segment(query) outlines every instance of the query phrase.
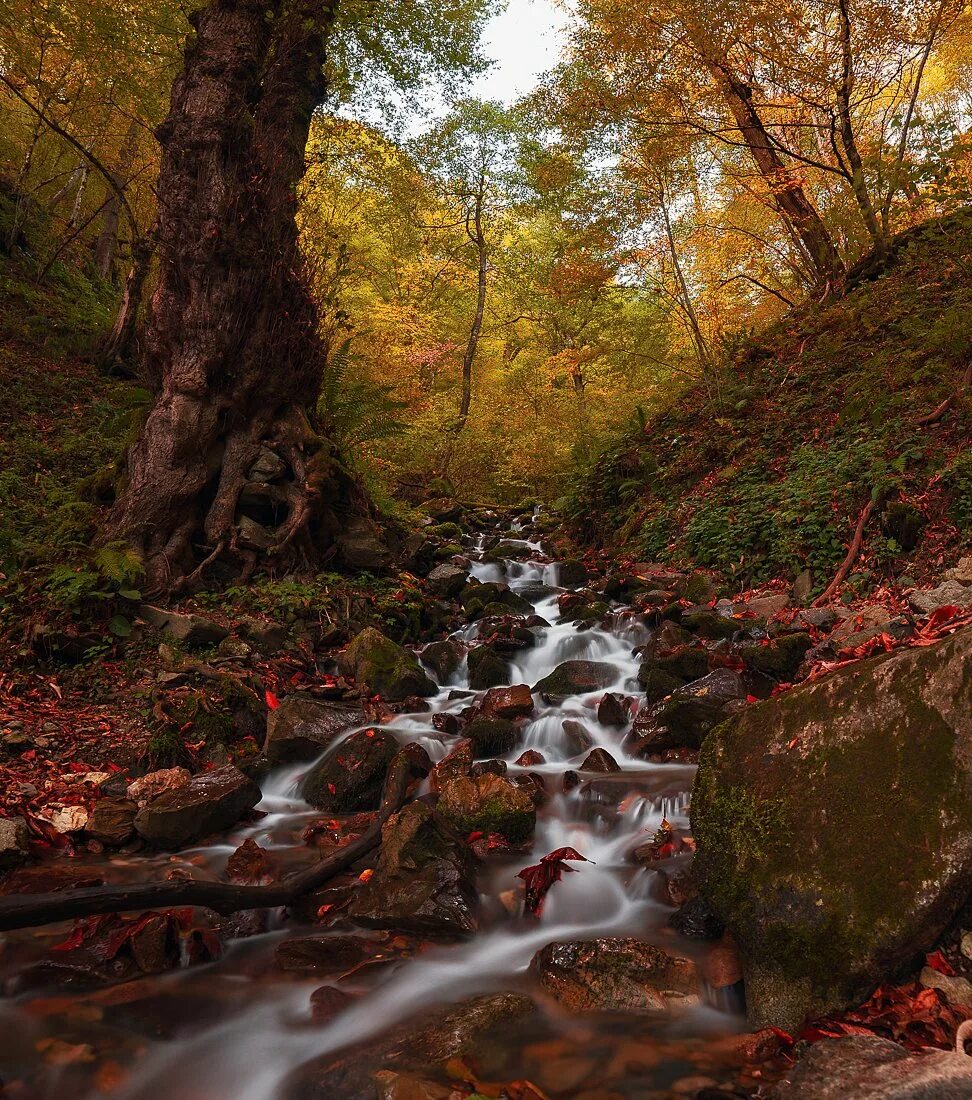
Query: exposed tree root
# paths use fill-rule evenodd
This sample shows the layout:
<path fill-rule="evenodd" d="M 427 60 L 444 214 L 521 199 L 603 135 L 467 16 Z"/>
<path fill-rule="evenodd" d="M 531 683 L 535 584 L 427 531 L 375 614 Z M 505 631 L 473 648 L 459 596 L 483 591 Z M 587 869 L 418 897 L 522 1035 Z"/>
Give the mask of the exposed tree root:
<path fill-rule="evenodd" d="M 970 361 L 966 368 L 961 382 L 958 388 L 938 406 L 934 410 L 916 420 L 919 426 L 931 426 L 941 421 L 947 411 L 952 407 L 959 396 L 972 385 L 972 361 Z"/>
<path fill-rule="evenodd" d="M 226 914 L 248 909 L 271 908 L 290 905 L 303 896 L 320 887 L 380 843 L 382 824 L 403 805 L 416 767 L 415 758 L 402 751 L 392 761 L 384 783 L 381 803 L 376 819 L 362 835 L 312 867 L 285 877 L 280 882 L 262 886 L 240 885 L 211 881 L 185 881 L 89 887 L 50 893 L 14 895 L 0 899 L 0 932 L 99 914 L 170 907 L 201 906 Z"/>
<path fill-rule="evenodd" d="M 861 549 L 865 527 L 874 510 L 876 502 L 871 498 L 862 511 L 857 524 L 848 553 L 837 572 L 834 578 L 824 591 L 814 602 L 813 606 L 820 606 L 828 601 L 833 594 L 837 591 L 846 578 L 857 558 Z"/>

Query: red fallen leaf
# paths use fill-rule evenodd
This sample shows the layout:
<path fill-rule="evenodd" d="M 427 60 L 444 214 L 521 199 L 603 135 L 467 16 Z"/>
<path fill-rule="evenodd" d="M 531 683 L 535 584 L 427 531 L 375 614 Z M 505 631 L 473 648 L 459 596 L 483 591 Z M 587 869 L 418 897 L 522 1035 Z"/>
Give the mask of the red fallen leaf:
<path fill-rule="evenodd" d="M 271 690 L 265 690 L 265 700 L 266 704 L 271 711 L 279 708 L 280 702 L 276 695 Z"/>
<path fill-rule="evenodd" d="M 951 976 L 955 976 L 957 972 L 940 950 L 927 954 L 925 957 L 926 964 L 932 969 L 944 975 Z"/>
<path fill-rule="evenodd" d="M 523 847 L 512 844 L 503 835 L 496 833 L 485 834 L 481 830 L 470 834 L 465 840 L 476 857 L 484 860 L 491 851 L 513 851 Z"/>
<path fill-rule="evenodd" d="M 770 1025 L 769 1029 L 779 1040 L 783 1046 L 790 1048 L 794 1046 L 796 1041 L 795 1037 L 789 1033 L 777 1027 Z"/>
<path fill-rule="evenodd" d="M 574 872 L 579 869 L 568 867 L 565 861 L 575 861 L 592 862 L 571 847 L 563 847 L 552 852 L 542 858 L 539 864 L 525 868 L 516 875 L 526 883 L 524 911 L 538 918 L 541 914 L 546 895 L 553 884 L 561 879 L 564 872 Z"/>
<path fill-rule="evenodd" d="M 358 880 L 363 883 L 367 883 L 374 875 L 374 868 L 366 868 L 358 875 Z"/>

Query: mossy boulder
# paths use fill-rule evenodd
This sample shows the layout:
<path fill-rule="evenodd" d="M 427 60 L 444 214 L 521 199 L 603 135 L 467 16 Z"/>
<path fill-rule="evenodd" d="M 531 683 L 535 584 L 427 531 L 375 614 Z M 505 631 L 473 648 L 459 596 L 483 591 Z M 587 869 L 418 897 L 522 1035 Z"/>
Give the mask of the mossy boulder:
<path fill-rule="evenodd" d="M 683 612 L 680 621 L 680 625 L 690 632 L 708 640 L 731 639 L 740 627 L 740 623 L 733 619 L 725 617 L 714 610 L 702 609 Z"/>
<path fill-rule="evenodd" d="M 426 675 L 413 655 L 374 628 L 366 628 L 355 637 L 340 658 L 341 669 L 369 690 L 389 701 L 400 701 L 410 696 L 431 696 L 438 690 L 434 682 Z"/>
<path fill-rule="evenodd" d="M 422 651 L 420 656 L 421 662 L 433 671 L 441 683 L 445 683 L 459 667 L 466 651 L 465 645 L 457 639 L 451 638 L 428 644 Z"/>
<path fill-rule="evenodd" d="M 642 661 L 638 675 L 639 682 L 647 688 L 649 681 L 657 679 L 657 674 L 677 680 L 678 684 L 689 683 L 705 676 L 710 668 L 710 656 L 707 650 L 696 647 L 685 646 L 665 655 L 649 657 Z"/>
<path fill-rule="evenodd" d="M 751 1022 L 793 1029 L 807 1016 L 822 1014 L 862 1000 L 882 980 L 929 949 L 968 897 L 972 884 L 972 634 L 968 628 L 934 645 L 854 664 L 739 713 L 710 733 L 704 745 L 692 797 L 692 826 L 698 845 L 695 867 L 702 892 L 735 937 L 743 957 Z"/>
<path fill-rule="evenodd" d="M 264 750 L 267 760 L 274 764 L 316 759 L 340 735 L 366 722 L 366 715 L 360 707 L 350 707 L 300 694 L 294 694 L 285 698 L 278 707 L 269 712 Z"/>
<path fill-rule="evenodd" d="M 533 685 L 533 691 L 554 698 L 565 698 L 572 695 L 585 694 L 611 687 L 618 678 L 618 671 L 612 664 L 587 660 L 571 660 L 562 663 L 551 673 Z"/>
<path fill-rule="evenodd" d="M 533 834 L 536 821 L 536 810 L 533 800 L 527 792 L 505 777 L 487 773 L 476 777 L 461 777 L 450 780 L 442 785 L 436 811 L 442 817 L 464 837 L 476 831 L 487 835 L 498 834 L 515 844 L 523 843 Z"/>
<path fill-rule="evenodd" d="M 475 582 L 465 586 L 460 595 L 460 601 L 468 616 L 472 619 L 493 615 L 498 616 L 513 614 L 527 616 L 533 613 L 533 605 L 503 584 L 496 582 Z"/>
<path fill-rule="evenodd" d="M 351 734 L 308 773 L 304 780 L 301 791 L 304 798 L 318 809 L 333 813 L 348 813 L 377 809 L 386 773 L 399 748 L 398 743 L 392 735 L 382 730 L 368 729 Z"/>
<path fill-rule="evenodd" d="M 470 688 L 474 690 L 484 690 L 505 684 L 509 677 L 509 665 L 490 645 L 480 645 L 470 650 L 467 658 L 468 680 Z"/>
<path fill-rule="evenodd" d="M 796 674 L 806 655 L 814 644 L 810 635 L 804 631 L 771 639 L 765 643 L 754 643 L 745 645 L 740 648 L 740 655 L 746 666 L 756 672 L 781 682 L 791 682 Z"/>

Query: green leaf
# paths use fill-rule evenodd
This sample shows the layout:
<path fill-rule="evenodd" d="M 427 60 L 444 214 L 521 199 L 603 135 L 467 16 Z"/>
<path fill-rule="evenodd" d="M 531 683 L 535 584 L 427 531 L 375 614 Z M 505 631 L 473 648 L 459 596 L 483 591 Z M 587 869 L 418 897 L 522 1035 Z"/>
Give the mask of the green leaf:
<path fill-rule="evenodd" d="M 132 589 L 118 589 L 118 596 L 130 600 L 141 600 L 141 594 L 138 590 Z"/>
<path fill-rule="evenodd" d="M 114 616 L 109 624 L 109 629 L 115 636 L 123 638 L 128 637 L 132 632 L 132 624 L 128 619 L 120 615 Z"/>

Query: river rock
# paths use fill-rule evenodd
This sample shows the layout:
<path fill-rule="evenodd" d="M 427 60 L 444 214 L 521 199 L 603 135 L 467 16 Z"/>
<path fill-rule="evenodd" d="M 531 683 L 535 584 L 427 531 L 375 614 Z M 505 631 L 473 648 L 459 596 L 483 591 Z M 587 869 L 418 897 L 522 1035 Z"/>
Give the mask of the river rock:
<path fill-rule="evenodd" d="M 138 808 L 135 803 L 127 799 L 113 798 L 104 798 L 96 802 L 86 826 L 86 833 L 89 838 L 110 846 L 120 846 L 132 839 L 135 834 L 135 819 Z"/>
<path fill-rule="evenodd" d="M 496 833 L 515 844 L 523 843 L 532 835 L 536 822 L 536 811 L 533 800 L 527 792 L 505 777 L 487 773 L 474 777 L 459 777 L 446 782 L 441 787 L 436 812 L 464 837 L 476 831 L 488 835 Z"/>
<path fill-rule="evenodd" d="M 769 1091 L 769 1100 L 914 1100 L 968 1100 L 972 1095 L 972 1058 L 964 1054 L 942 1051 L 915 1056 L 893 1041 L 871 1035 L 853 1035 L 826 1039 L 810 1046 L 784 1079 Z"/>
<path fill-rule="evenodd" d="M 638 939 L 617 937 L 581 942 L 553 943 L 541 949 L 533 958 L 531 965 L 545 990 L 568 1008 L 575 1011 L 605 1010 L 618 1011 L 665 1011 L 697 993 L 698 981 L 695 964 L 688 958 L 672 954 Z"/>
<path fill-rule="evenodd" d="M 579 721 L 575 719 L 567 719 L 562 722 L 562 728 L 564 736 L 564 748 L 568 756 L 577 756 L 591 749 L 594 743 L 594 739 L 589 730 Z"/>
<path fill-rule="evenodd" d="M 10 818 L 0 818 L 0 872 L 16 867 L 23 863 L 29 854 L 28 845 L 28 834 L 25 821 L 21 816 Z"/>
<path fill-rule="evenodd" d="M 615 728 L 622 728 L 627 724 L 630 714 L 630 699 L 615 693 L 606 693 L 599 702 L 597 710 L 598 722 L 602 725 Z"/>
<path fill-rule="evenodd" d="M 953 580 L 946 580 L 935 588 L 928 590 L 915 590 L 908 595 L 909 605 L 920 614 L 929 614 L 944 606 L 953 605 L 962 608 L 972 607 L 972 588 Z"/>
<path fill-rule="evenodd" d="M 277 708 L 269 712 L 264 750 L 268 760 L 273 764 L 312 760 L 318 756 L 337 738 L 349 730 L 362 725 L 368 720 L 361 707 L 351 707 L 316 699 L 308 695 L 294 694 L 286 697 Z"/>
<path fill-rule="evenodd" d="M 650 685 L 657 684 L 659 675 L 669 682 L 674 681 L 677 686 L 700 679 L 708 673 L 710 665 L 710 656 L 708 652 L 696 645 L 684 646 L 656 655 L 647 656 L 643 660 L 638 673 L 639 682 L 648 690 Z"/>
<path fill-rule="evenodd" d="M 384 730 L 368 729 L 351 734 L 310 771 L 304 780 L 301 790 L 302 796 L 316 808 L 332 813 L 349 813 L 375 809 L 379 806 L 384 779 L 390 765 L 399 750 L 398 741 Z"/>
<path fill-rule="evenodd" d="M 534 700 L 529 687 L 525 683 L 508 687 L 499 687 L 488 690 L 481 703 L 481 712 L 483 717 L 494 717 L 504 719 L 514 719 L 531 715 L 534 710 Z"/>
<path fill-rule="evenodd" d="M 763 643 L 746 644 L 740 648 L 739 654 L 746 666 L 754 671 L 777 681 L 787 683 L 792 682 L 806 654 L 813 646 L 813 640 L 808 633 L 800 632 L 770 639 Z"/>
<path fill-rule="evenodd" d="M 581 561 L 574 559 L 569 559 L 557 564 L 555 571 L 558 585 L 565 588 L 579 587 L 587 583 L 589 576 L 587 568 Z"/>
<path fill-rule="evenodd" d="M 614 666 L 607 663 L 587 660 L 571 660 L 561 664 L 551 673 L 533 686 L 533 691 L 554 698 L 564 698 L 571 695 L 584 694 L 604 689 L 612 685 L 618 678 L 618 673 Z"/>
<path fill-rule="evenodd" d="M 680 623 L 683 628 L 700 637 L 709 640 L 730 639 L 740 627 L 739 621 L 724 616 L 713 610 L 704 608 L 695 610 L 687 611 L 681 616 Z"/>
<path fill-rule="evenodd" d="M 646 713 L 637 716 L 631 735 L 639 740 L 639 752 L 657 752 L 672 748 L 699 748 L 706 736 L 725 716 L 725 706 L 731 702 L 745 698 L 746 694 L 741 678 L 729 669 L 717 669 L 699 680 L 676 689 L 665 701 Z"/>
<path fill-rule="evenodd" d="M 433 681 L 425 674 L 412 654 L 386 637 L 375 628 L 366 628 L 354 638 L 339 660 L 342 670 L 371 691 L 392 702 L 401 701 L 410 696 L 431 696 L 438 690 Z"/>
<path fill-rule="evenodd" d="M 380 948 L 376 942 L 355 936 L 332 936 L 299 937 L 288 939 L 278 944 L 274 952 L 274 960 L 277 966 L 284 971 L 305 974 L 340 973 L 373 956 Z"/>
<path fill-rule="evenodd" d="M 383 825 L 380 852 L 373 876 L 355 892 L 348 910 L 352 919 L 371 927 L 400 929 L 419 932 L 471 934 L 477 927 L 478 896 L 475 883 L 475 860 L 464 839 L 422 802 L 411 802 Z"/>
<path fill-rule="evenodd" d="M 430 786 L 433 791 L 438 791 L 447 781 L 462 776 L 468 776 L 473 764 L 474 745 L 472 741 L 467 738 L 463 738 L 456 743 L 447 756 L 442 759 L 435 765 L 430 774 Z"/>
<path fill-rule="evenodd" d="M 737 940 L 744 963 L 751 1019 L 792 1030 L 808 1015 L 822 1015 L 860 1001 L 895 968 L 930 948 L 968 897 L 972 882 L 972 631 L 967 628 L 936 644 L 856 663 L 734 715 L 706 739 L 692 797 L 692 828 L 698 844 L 695 867 L 701 889 Z"/>
<path fill-rule="evenodd" d="M 420 655 L 420 661 L 435 673 L 440 683 L 444 683 L 454 674 L 461 664 L 466 652 L 466 646 L 460 641 L 452 638 L 430 643 L 424 647 Z"/>
<path fill-rule="evenodd" d="M 447 598 L 452 598 L 458 596 L 466 585 L 468 580 L 468 573 L 466 569 L 447 563 L 442 563 L 431 570 L 426 579 L 429 587 L 434 594 Z"/>
<path fill-rule="evenodd" d="M 501 685 L 509 678 L 509 667 L 506 661 L 489 645 L 479 645 L 469 651 L 467 659 L 469 686 L 474 690 L 482 690 Z"/>
<path fill-rule="evenodd" d="M 258 785 L 233 765 L 226 766 L 194 776 L 188 784 L 161 795 L 140 809 L 135 818 L 135 830 L 145 839 L 162 847 L 176 847 L 230 827 L 259 802 L 262 796 Z"/>
<path fill-rule="evenodd" d="M 481 759 L 499 755 L 505 755 L 513 751 L 519 740 L 519 729 L 511 720 L 496 718 L 479 718 L 470 723 L 463 732 L 465 737 L 473 743 L 475 757 Z"/>
<path fill-rule="evenodd" d="M 155 628 L 166 633 L 184 645 L 193 646 L 216 645 L 230 633 L 225 627 L 197 614 L 184 614 L 159 608 L 146 604 L 138 606 L 138 615 Z"/>
<path fill-rule="evenodd" d="M 162 769 L 149 773 L 132 781 L 126 788 L 126 796 L 140 807 L 168 792 L 188 785 L 192 777 L 187 769 L 180 767 Z"/>
<path fill-rule="evenodd" d="M 485 616 L 513 614 L 527 616 L 533 614 L 533 605 L 509 589 L 506 585 L 495 582 L 473 582 L 466 586 L 460 594 L 460 599 L 465 610 L 471 619 L 477 619 Z"/>
<path fill-rule="evenodd" d="M 610 753 L 602 747 L 595 747 L 582 763 L 580 770 L 586 772 L 613 773 L 621 771 L 621 767 Z"/>

